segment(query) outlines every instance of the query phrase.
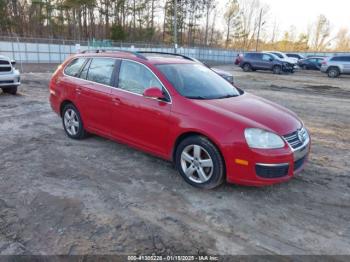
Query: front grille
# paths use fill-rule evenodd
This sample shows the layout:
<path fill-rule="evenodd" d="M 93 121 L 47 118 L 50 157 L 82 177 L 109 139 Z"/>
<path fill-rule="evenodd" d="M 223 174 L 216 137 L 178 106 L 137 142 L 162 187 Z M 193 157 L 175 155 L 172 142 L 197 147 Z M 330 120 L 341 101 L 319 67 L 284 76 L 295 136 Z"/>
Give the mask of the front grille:
<path fill-rule="evenodd" d="M 304 157 L 294 162 L 294 171 L 295 171 L 301 168 L 303 165 L 306 159 L 306 157 Z"/>
<path fill-rule="evenodd" d="M 12 68 L 10 67 L 0 67 L 0 72 L 11 72 Z"/>
<path fill-rule="evenodd" d="M 283 136 L 284 138 L 293 149 L 296 149 L 302 146 L 306 140 L 307 138 L 307 132 L 305 128 L 302 128 L 290 134 Z"/>
<path fill-rule="evenodd" d="M 10 63 L 8 61 L 4 60 L 0 60 L 0 65 L 9 65 Z"/>
<path fill-rule="evenodd" d="M 4 81 L 0 81 L 0 84 L 10 84 L 15 82 L 12 80 L 2 80 Z"/>
<path fill-rule="evenodd" d="M 256 173 L 259 177 L 271 179 L 272 178 L 280 178 L 288 175 L 289 165 L 275 166 L 270 166 L 261 164 L 257 164 L 255 168 L 256 169 Z"/>

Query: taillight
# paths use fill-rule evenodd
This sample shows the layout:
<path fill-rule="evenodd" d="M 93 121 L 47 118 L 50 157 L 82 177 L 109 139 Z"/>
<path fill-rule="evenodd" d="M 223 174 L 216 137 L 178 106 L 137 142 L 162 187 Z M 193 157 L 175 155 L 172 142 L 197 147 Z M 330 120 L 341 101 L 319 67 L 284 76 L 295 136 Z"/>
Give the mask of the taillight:
<path fill-rule="evenodd" d="M 327 65 L 327 61 L 324 61 L 320 64 L 324 65 Z"/>

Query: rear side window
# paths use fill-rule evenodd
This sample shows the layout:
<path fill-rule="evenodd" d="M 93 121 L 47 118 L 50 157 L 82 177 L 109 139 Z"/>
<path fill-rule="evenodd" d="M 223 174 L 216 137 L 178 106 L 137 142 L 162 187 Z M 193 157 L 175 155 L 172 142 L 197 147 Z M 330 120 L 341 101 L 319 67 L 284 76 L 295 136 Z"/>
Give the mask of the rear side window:
<path fill-rule="evenodd" d="M 64 73 L 69 76 L 77 77 L 79 75 L 81 68 L 84 64 L 86 60 L 85 58 L 79 58 L 72 60 L 66 68 L 65 67 Z"/>
<path fill-rule="evenodd" d="M 102 84 L 109 85 L 111 85 L 112 77 L 115 66 L 116 61 L 115 59 L 107 58 L 93 58 L 90 64 L 89 70 L 88 70 L 86 79 L 88 80 Z"/>
<path fill-rule="evenodd" d="M 350 57 L 342 56 L 338 56 L 340 57 L 334 57 L 330 60 L 332 61 L 339 62 L 350 62 Z"/>

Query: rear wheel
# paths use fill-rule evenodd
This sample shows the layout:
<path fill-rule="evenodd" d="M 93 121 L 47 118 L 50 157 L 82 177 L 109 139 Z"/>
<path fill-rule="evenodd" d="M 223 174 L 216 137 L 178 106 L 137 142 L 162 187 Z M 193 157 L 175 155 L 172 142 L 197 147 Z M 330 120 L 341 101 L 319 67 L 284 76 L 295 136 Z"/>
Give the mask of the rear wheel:
<path fill-rule="evenodd" d="M 340 74 L 340 72 L 338 68 L 332 67 L 334 68 L 330 68 L 328 71 L 328 77 L 333 78 L 335 78 L 339 76 Z"/>
<path fill-rule="evenodd" d="M 17 86 L 12 86 L 14 87 L 3 87 L 2 89 L 4 93 L 13 94 L 11 95 L 16 95 L 17 93 Z"/>
<path fill-rule="evenodd" d="M 62 119 L 63 125 L 67 135 L 71 138 L 74 139 L 81 139 L 85 138 L 87 134 L 84 128 L 82 120 L 79 112 L 76 107 L 72 104 L 69 104 L 65 105 L 62 111 Z"/>
<path fill-rule="evenodd" d="M 247 63 L 243 65 L 243 71 L 245 72 L 249 72 L 253 69 L 252 68 L 250 64 Z"/>
<path fill-rule="evenodd" d="M 206 189 L 212 189 L 222 184 L 225 174 L 225 169 L 224 162 L 216 146 L 203 136 L 191 136 L 182 141 L 176 149 L 176 156 L 175 163 L 177 169 L 186 182 L 196 187 Z"/>
<path fill-rule="evenodd" d="M 276 65 L 276 66 L 273 67 L 273 73 L 276 74 L 281 74 L 282 70 L 281 66 Z"/>

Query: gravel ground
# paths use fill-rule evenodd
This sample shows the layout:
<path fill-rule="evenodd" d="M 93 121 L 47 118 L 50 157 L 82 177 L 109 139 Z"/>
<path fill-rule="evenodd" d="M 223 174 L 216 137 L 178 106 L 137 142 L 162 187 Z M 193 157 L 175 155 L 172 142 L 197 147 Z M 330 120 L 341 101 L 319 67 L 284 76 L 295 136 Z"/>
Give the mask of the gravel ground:
<path fill-rule="evenodd" d="M 196 189 L 186 184 L 169 163 L 115 142 L 94 136 L 82 141 L 73 141 L 66 137 L 59 118 L 51 111 L 48 101 L 48 89 L 49 73 L 23 73 L 23 84 L 17 97 L 0 93 L 0 254 L 198 254 L 350 254 L 350 76 L 333 80 L 318 72 L 298 72 L 294 75 L 276 76 L 265 72 L 245 73 L 229 65 L 222 69 L 233 70 L 236 82 L 242 89 L 281 104 L 298 113 L 312 133 L 313 145 L 309 163 L 304 171 L 288 183 L 264 188 L 252 188 L 226 184 L 216 190 L 206 191 Z"/>

